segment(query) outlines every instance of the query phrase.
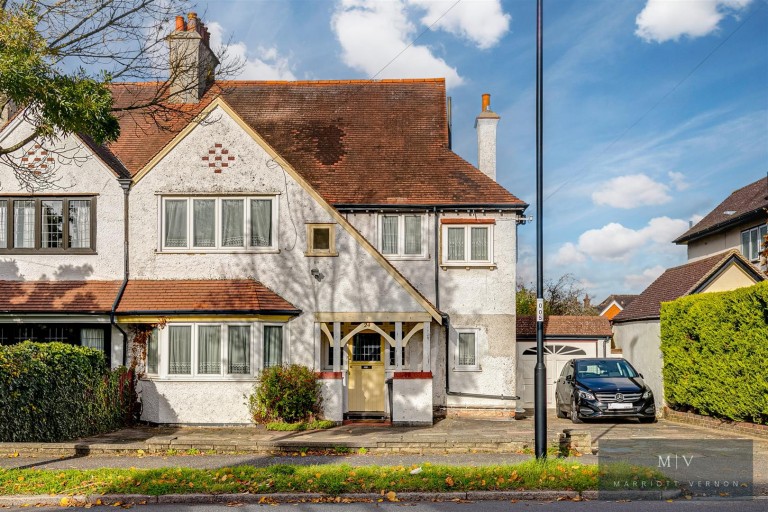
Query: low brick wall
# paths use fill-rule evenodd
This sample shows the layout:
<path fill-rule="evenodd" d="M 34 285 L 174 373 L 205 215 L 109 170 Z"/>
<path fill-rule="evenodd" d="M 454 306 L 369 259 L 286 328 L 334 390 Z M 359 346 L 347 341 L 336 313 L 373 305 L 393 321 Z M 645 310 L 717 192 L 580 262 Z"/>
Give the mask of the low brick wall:
<path fill-rule="evenodd" d="M 739 433 L 768 438 L 768 425 L 762 425 L 753 423 L 719 419 L 693 413 L 676 411 L 666 407 L 664 409 L 664 417 L 669 420 L 682 423 L 706 427 L 708 428 L 727 431 L 735 433 Z"/>

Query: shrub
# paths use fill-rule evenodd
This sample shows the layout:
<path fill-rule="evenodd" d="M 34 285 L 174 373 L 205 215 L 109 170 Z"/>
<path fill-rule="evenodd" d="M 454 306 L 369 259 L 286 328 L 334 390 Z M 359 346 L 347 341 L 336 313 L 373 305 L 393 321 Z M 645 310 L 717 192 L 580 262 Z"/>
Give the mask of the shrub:
<path fill-rule="evenodd" d="M 661 347 L 664 362 L 663 373 L 666 400 L 673 409 L 694 411 L 706 415 L 740 421 L 768 423 L 768 373 L 764 370 L 768 357 L 768 281 L 757 285 L 728 292 L 703 294 L 684 297 L 670 303 L 661 304 Z"/>
<path fill-rule="evenodd" d="M 267 423 L 277 421 L 289 423 L 305 422 L 321 411 L 321 397 L 320 384 L 316 375 L 311 369 L 300 365 L 270 367 L 264 370 L 260 375 L 252 393 L 249 398 L 249 407 L 252 418 L 257 423 Z"/>
<path fill-rule="evenodd" d="M 131 372 L 124 368 L 113 371 L 109 370 L 102 352 L 91 348 L 73 346 L 61 343 L 24 343 L 0 348 L 0 442 L 58 442 L 114 430 L 128 423 L 134 399 Z"/>

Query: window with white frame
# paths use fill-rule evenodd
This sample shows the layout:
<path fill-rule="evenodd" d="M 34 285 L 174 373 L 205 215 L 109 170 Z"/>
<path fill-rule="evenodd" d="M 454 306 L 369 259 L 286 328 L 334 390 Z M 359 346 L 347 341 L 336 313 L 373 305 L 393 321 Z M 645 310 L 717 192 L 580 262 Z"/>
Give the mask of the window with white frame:
<path fill-rule="evenodd" d="M 764 224 L 741 232 L 741 251 L 745 258 L 749 259 L 750 261 L 754 262 L 759 261 L 760 253 L 763 249 L 763 245 L 766 234 L 768 234 L 768 225 Z"/>
<path fill-rule="evenodd" d="M 442 265 L 493 265 L 493 224 L 442 224 Z"/>
<path fill-rule="evenodd" d="M 253 358 L 258 357 L 254 343 L 253 324 L 221 323 L 193 323 L 191 324 L 171 324 L 161 330 L 153 329 L 147 340 L 145 368 L 148 375 L 174 378 L 249 377 L 254 374 Z M 265 325 L 262 332 L 264 341 L 262 355 L 264 367 L 282 364 L 283 344 L 283 324 Z"/>
<path fill-rule="evenodd" d="M 380 250 L 385 256 L 404 257 L 422 257 L 426 255 L 426 240 L 424 215 L 418 214 L 405 214 L 399 215 L 391 214 L 379 215 Z"/>
<path fill-rule="evenodd" d="M 455 357 L 455 369 L 460 370 L 479 370 L 480 368 L 478 349 L 478 331 L 474 329 L 457 329 L 457 343 Z"/>
<path fill-rule="evenodd" d="M 162 198 L 161 233 L 163 251 L 242 251 L 255 252 L 277 250 L 277 199 L 273 196 L 241 197 L 234 196 L 214 197 L 209 196 L 191 197 L 179 197 L 170 196 Z"/>
<path fill-rule="evenodd" d="M 90 196 L 80 197 L 61 197 L 47 196 L 35 197 L 25 196 L 23 197 L 0 197 L 0 252 L 18 252 L 22 253 L 49 252 L 78 252 L 93 253 L 95 249 L 95 197 Z"/>

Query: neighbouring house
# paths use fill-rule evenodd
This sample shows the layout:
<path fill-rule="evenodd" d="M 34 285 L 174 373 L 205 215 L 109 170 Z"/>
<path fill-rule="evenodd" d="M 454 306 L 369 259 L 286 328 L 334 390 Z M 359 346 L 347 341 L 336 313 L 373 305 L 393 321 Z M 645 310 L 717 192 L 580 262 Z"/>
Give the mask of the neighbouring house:
<path fill-rule="evenodd" d="M 82 134 L 59 138 L 54 148 L 43 142 L 28 145 L 18 156 L 17 165 L 30 172 L 56 172 L 56 188 L 32 191 L 22 188 L 9 167 L 0 165 L 0 343 L 55 340 L 103 349 L 113 365 L 137 364 L 143 420 L 154 423 L 233 424 L 250 422 L 244 399 L 262 368 L 293 362 L 315 368 L 322 380 L 325 416 L 331 420 L 380 416 L 401 424 L 431 423 L 434 415 L 455 412 L 484 414 L 515 410 L 516 380 L 515 301 L 517 229 L 527 205 L 495 181 L 497 115 L 490 108 L 490 95 L 483 95 L 481 112 L 476 119 L 479 169 L 453 153 L 444 79 L 267 82 L 210 80 L 216 65 L 202 21 L 191 17 L 189 24 L 181 17 L 169 38 L 171 60 L 196 55 L 186 83 L 171 83 L 169 101 L 176 104 L 163 119 L 143 109 L 128 109 L 120 115 L 121 137 L 114 143 L 101 147 Z M 163 83 L 113 84 L 113 98 L 117 106 L 133 105 Z M 19 140 L 32 129 L 22 112 L 0 127 L 1 144 Z"/>
<path fill-rule="evenodd" d="M 597 306 L 598 311 L 600 316 L 604 317 L 610 320 L 623 310 L 634 300 L 639 296 L 637 295 L 628 294 L 620 295 L 612 294 Z"/>
<path fill-rule="evenodd" d="M 660 304 L 689 294 L 732 290 L 765 280 L 766 276 L 758 267 L 762 241 L 767 231 L 768 179 L 763 178 L 734 192 L 701 220 L 673 242 L 688 245 L 688 263 L 667 270 L 622 311 L 612 319 L 615 344 L 632 363 L 644 374 L 656 397 L 657 409 L 661 412 L 663 403 L 662 355 L 660 349 Z"/>
<path fill-rule="evenodd" d="M 547 408 L 555 408 L 555 383 L 564 366 L 570 359 L 585 357 L 612 357 L 611 348 L 611 339 L 612 333 L 610 323 L 607 318 L 596 316 L 546 316 L 544 323 L 544 360 L 547 371 Z M 536 318 L 532 316 L 518 316 L 517 321 L 517 378 L 521 406 L 527 409 L 532 409 L 534 404 L 534 370 L 536 362 Z"/>

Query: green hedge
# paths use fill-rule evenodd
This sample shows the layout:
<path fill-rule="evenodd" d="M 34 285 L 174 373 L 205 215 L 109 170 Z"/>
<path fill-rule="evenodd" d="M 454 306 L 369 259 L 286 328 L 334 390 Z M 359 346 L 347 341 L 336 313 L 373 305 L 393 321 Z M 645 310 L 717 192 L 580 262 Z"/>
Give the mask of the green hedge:
<path fill-rule="evenodd" d="M 319 380 L 315 372 L 307 367 L 295 364 L 288 366 L 276 366 L 264 369 L 259 376 L 253 392 L 249 398 L 249 408 L 253 421 L 257 423 L 267 423 L 277 421 L 288 423 L 306 422 L 320 413 L 322 402 Z"/>
<path fill-rule="evenodd" d="M 699 294 L 681 298 L 673 302 L 661 305 L 661 347 L 664 362 L 663 373 L 666 401 L 672 408 L 733 420 L 768 424 L 768 310 L 768 282 L 728 292 Z"/>
<path fill-rule="evenodd" d="M 110 372 L 102 351 L 59 343 L 39 343 L 26 342 L 16 345 L 0 347 L 0 442 L 59 442 L 118 429 L 130 421 L 133 396 L 132 373 L 124 367 Z"/>

